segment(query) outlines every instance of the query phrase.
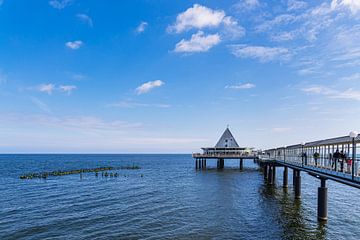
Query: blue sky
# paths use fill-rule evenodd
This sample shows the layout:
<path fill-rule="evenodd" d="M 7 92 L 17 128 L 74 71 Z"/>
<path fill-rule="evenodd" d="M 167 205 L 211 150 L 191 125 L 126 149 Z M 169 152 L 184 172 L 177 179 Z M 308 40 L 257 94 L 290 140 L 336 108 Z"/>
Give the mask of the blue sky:
<path fill-rule="evenodd" d="M 208 1 L 165 1 L 136 0 L 126 1 L 64 0 L 37 1 L 19 0 L 0 0 L 0 153 L 44 152 L 91 153 L 100 152 L 126 153 L 131 152 L 193 152 L 204 146 L 213 146 L 228 123 L 240 145 L 264 148 L 281 146 L 347 134 L 352 130 L 360 130 L 360 0 L 301 1 L 297 0 L 264 1 L 258 0 Z"/>

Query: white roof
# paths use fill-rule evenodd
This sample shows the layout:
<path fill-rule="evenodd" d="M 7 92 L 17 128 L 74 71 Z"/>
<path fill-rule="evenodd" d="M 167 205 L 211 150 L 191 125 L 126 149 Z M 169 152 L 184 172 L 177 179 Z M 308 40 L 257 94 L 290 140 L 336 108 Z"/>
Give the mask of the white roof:
<path fill-rule="evenodd" d="M 215 147 L 216 148 L 239 148 L 239 146 L 236 141 L 229 129 L 230 128 L 226 128 L 226 129 L 217 143 Z"/>

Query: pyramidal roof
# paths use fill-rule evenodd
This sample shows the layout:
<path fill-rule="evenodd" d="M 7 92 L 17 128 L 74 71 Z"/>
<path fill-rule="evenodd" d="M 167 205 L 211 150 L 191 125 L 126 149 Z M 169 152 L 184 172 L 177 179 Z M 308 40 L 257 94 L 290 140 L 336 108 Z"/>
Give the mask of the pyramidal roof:
<path fill-rule="evenodd" d="M 229 129 L 230 128 L 226 128 L 226 129 L 217 143 L 215 147 L 216 148 L 227 148 L 225 147 L 234 148 L 238 148 L 239 146 L 236 141 Z"/>

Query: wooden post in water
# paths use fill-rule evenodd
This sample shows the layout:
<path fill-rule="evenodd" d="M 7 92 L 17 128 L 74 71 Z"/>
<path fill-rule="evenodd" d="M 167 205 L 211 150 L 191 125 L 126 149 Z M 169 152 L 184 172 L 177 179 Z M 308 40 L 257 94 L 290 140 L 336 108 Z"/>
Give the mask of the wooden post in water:
<path fill-rule="evenodd" d="M 195 163 L 195 168 L 197 171 L 198 167 L 198 158 L 196 158 Z"/>
<path fill-rule="evenodd" d="M 207 160 L 205 159 L 204 159 L 204 167 L 206 171 Z"/>
<path fill-rule="evenodd" d="M 322 178 L 321 179 L 321 185 L 318 189 L 318 207 L 317 211 L 318 215 L 318 220 L 321 221 L 327 221 L 327 194 L 326 179 Z"/>

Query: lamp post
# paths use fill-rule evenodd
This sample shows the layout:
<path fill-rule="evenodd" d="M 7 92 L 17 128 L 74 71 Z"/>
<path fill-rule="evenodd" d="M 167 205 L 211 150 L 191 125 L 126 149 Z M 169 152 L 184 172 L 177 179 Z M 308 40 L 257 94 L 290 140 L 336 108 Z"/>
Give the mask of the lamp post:
<path fill-rule="evenodd" d="M 355 139 L 358 135 L 358 133 L 354 131 L 351 131 L 349 134 L 349 135 L 352 140 L 352 180 L 354 180 L 355 175 L 355 171 L 356 155 L 356 146 Z"/>

